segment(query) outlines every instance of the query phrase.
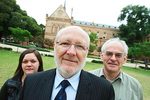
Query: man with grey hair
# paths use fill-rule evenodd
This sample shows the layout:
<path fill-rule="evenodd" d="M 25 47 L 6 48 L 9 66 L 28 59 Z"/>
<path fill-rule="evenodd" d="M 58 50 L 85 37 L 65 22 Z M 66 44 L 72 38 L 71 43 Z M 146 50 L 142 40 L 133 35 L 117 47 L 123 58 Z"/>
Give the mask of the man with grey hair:
<path fill-rule="evenodd" d="M 125 41 L 121 40 L 118 38 L 113 38 L 108 40 L 102 45 L 101 50 L 100 56 L 103 62 L 104 66 L 101 70 L 100 68 L 92 71 L 90 72 L 100 77 L 102 77 L 106 79 L 111 82 L 115 91 L 115 100 L 143 100 L 143 94 L 141 85 L 138 80 L 137 80 L 129 75 L 121 71 L 121 67 L 122 67 L 125 62 L 126 64 L 128 52 L 128 47 Z"/>
<path fill-rule="evenodd" d="M 68 26 L 68 27 L 61 29 L 57 34 L 54 43 L 54 57 L 56 64 L 56 68 L 40 73 L 33 75 L 28 76 L 25 80 L 21 100 L 114 100 L 114 93 L 113 86 L 106 80 L 102 78 L 100 78 L 88 72 L 83 70 L 83 68 L 85 65 L 85 61 L 88 53 L 90 41 L 89 35 L 81 28 L 77 26 Z"/>

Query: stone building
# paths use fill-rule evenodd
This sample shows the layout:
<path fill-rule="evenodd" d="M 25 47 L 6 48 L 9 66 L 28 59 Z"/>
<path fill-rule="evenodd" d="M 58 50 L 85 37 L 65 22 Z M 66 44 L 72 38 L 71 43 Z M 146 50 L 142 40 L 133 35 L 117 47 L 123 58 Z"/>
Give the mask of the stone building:
<path fill-rule="evenodd" d="M 99 24 L 91 22 L 80 21 L 74 20 L 73 16 L 69 17 L 64 6 L 62 5 L 60 5 L 49 17 L 47 13 L 46 16 L 46 21 L 45 34 L 44 39 L 47 40 L 51 41 L 53 43 L 54 40 L 57 33 L 61 28 L 72 25 L 80 26 L 82 28 L 88 33 L 90 34 L 91 32 L 96 33 L 99 39 L 97 43 L 97 46 L 100 47 L 103 43 L 104 42 L 110 38 L 115 36 L 119 31 L 119 29 L 117 27 L 106 25 Z"/>

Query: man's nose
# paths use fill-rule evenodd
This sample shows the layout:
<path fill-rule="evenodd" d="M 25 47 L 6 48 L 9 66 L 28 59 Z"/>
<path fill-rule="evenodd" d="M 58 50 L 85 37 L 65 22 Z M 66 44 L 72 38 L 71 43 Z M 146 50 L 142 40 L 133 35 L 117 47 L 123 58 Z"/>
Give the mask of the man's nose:
<path fill-rule="evenodd" d="M 75 45 L 71 45 L 69 49 L 67 50 L 67 54 L 70 55 L 76 55 L 76 50 Z"/>
<path fill-rule="evenodd" d="M 110 59 L 115 60 L 116 60 L 116 57 L 114 53 L 110 58 Z"/>

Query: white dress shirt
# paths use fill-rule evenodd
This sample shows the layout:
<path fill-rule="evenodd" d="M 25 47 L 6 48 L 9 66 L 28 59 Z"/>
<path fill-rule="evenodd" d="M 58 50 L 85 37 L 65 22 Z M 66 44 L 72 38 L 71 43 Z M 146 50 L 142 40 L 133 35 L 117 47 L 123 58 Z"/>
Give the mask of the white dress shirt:
<path fill-rule="evenodd" d="M 78 73 L 71 77 L 72 78 L 67 79 L 71 85 L 70 85 L 65 89 L 67 96 L 67 100 L 75 100 L 78 86 L 79 82 L 79 78 L 81 71 L 78 72 Z M 61 85 L 60 84 L 64 79 L 59 73 L 57 69 L 56 70 L 56 76 L 55 77 L 54 84 L 52 92 L 51 100 L 54 100 L 57 94 L 61 88 Z"/>

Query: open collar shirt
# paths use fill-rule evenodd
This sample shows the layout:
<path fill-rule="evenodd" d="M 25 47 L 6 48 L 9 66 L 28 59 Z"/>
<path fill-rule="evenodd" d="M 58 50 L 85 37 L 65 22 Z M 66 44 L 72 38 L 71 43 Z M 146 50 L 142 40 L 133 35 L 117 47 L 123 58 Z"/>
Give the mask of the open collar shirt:
<path fill-rule="evenodd" d="M 134 78 L 123 72 L 120 72 L 120 75 L 115 79 L 109 82 L 113 83 L 112 84 L 115 92 L 115 100 L 143 100 L 143 94 L 142 87 L 138 80 L 137 80 Z M 94 74 L 97 76 L 105 78 L 103 71 L 103 69 L 98 69 L 96 70 L 90 72 Z"/>

